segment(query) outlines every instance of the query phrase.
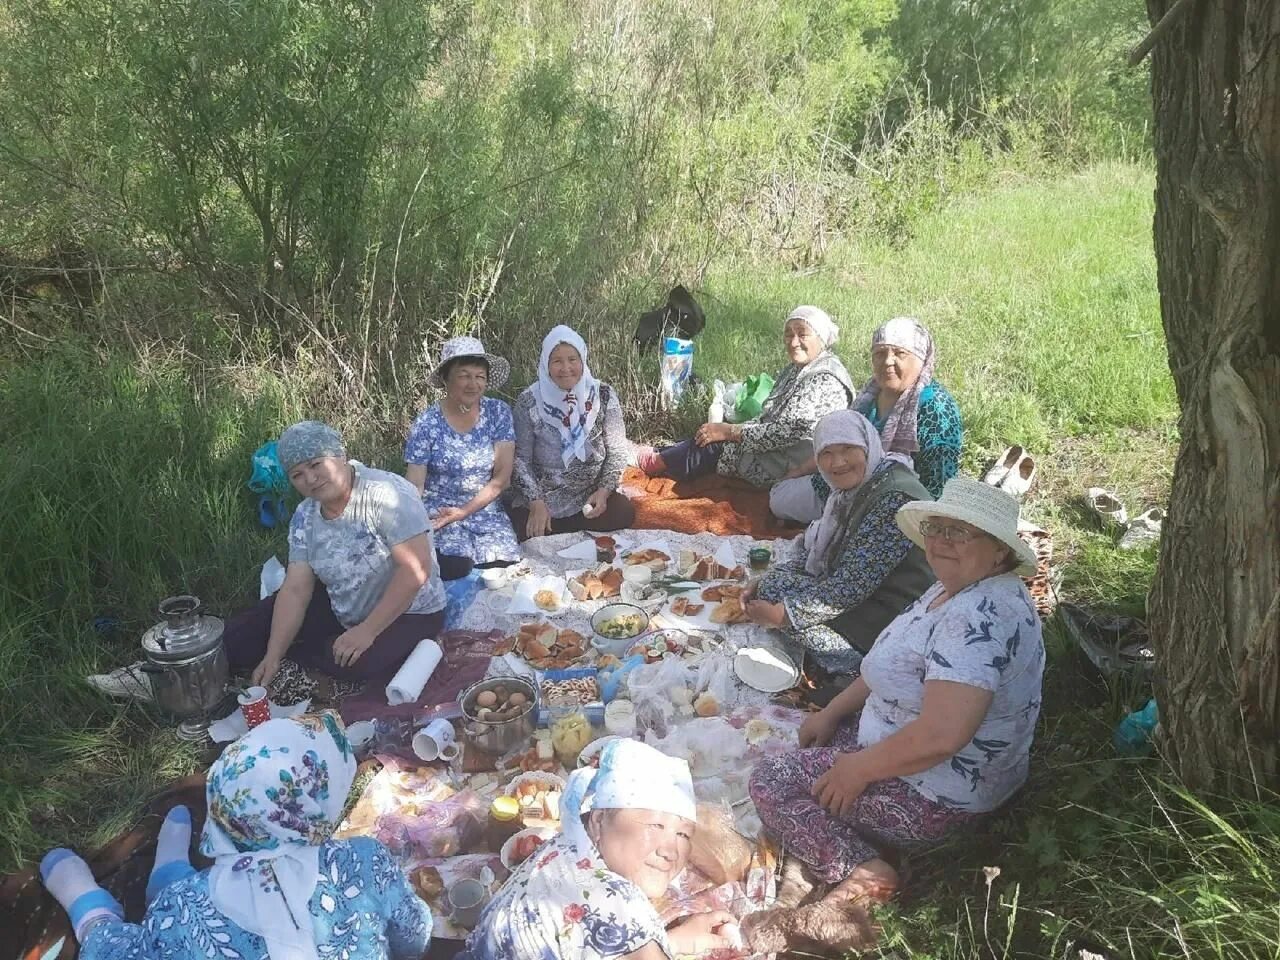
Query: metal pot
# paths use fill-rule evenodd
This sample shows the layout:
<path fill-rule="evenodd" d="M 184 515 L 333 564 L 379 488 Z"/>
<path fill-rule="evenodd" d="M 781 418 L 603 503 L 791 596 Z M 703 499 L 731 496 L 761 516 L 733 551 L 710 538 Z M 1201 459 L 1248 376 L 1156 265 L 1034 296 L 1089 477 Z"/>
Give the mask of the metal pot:
<path fill-rule="evenodd" d="M 222 641 L 223 623 L 221 619 L 201 614 L 201 601 L 194 596 L 184 595 L 167 598 L 160 603 L 158 610 L 163 620 L 145 633 L 141 643 L 146 662 L 141 669 L 149 675 L 155 701 L 162 710 L 177 719 L 189 721 L 206 717 L 226 698 L 229 675 L 228 663 Z"/>
<path fill-rule="evenodd" d="M 538 692 L 534 683 L 519 677 L 507 676 L 489 678 L 473 684 L 464 691 L 459 701 L 464 719 L 464 735 L 468 744 L 488 753 L 501 755 L 530 740 L 535 730 L 538 711 Z M 515 718 L 499 721 L 480 720 L 476 718 L 476 696 L 481 692 L 494 689 L 499 686 L 505 686 L 509 692 L 521 692 L 525 694 L 531 706 L 526 712 Z"/>

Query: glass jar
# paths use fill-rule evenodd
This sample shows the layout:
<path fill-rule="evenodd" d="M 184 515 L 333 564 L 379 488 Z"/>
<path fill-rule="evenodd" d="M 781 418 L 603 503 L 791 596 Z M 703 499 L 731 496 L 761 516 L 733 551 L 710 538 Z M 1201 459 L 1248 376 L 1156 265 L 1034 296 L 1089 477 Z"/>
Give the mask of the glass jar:
<path fill-rule="evenodd" d="M 750 549 L 748 555 L 749 566 L 754 571 L 762 571 L 767 570 L 771 562 L 772 552 L 768 547 L 758 546 Z"/>
<path fill-rule="evenodd" d="M 520 805 L 516 798 L 503 795 L 495 798 L 490 806 L 486 830 L 487 844 L 491 852 L 499 852 L 506 841 L 520 831 L 523 827 L 520 817 Z"/>
<path fill-rule="evenodd" d="M 611 735 L 628 738 L 634 737 L 636 732 L 636 714 L 634 704 L 628 700 L 614 700 L 608 704 L 605 710 L 605 730 Z"/>
<path fill-rule="evenodd" d="M 557 704 L 549 706 L 549 724 L 552 744 L 557 758 L 566 769 L 572 770 L 576 765 L 578 757 L 582 749 L 595 738 L 591 723 L 581 705 Z"/>
<path fill-rule="evenodd" d="M 616 541 L 613 537 L 607 536 L 595 537 L 596 558 L 598 563 L 612 563 L 616 556 Z"/>

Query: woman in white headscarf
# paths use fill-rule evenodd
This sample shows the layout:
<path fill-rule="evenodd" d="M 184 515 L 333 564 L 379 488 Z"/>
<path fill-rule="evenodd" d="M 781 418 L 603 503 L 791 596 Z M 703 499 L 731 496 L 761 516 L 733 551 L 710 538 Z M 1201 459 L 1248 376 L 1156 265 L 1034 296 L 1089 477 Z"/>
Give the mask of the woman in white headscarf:
<path fill-rule="evenodd" d="M 820 518 L 810 524 L 793 557 L 766 572 L 746 607 L 755 622 L 782 630 L 827 669 L 842 674 L 853 673 L 879 632 L 934 581 L 921 550 L 908 539 L 894 520 L 897 509 L 907 502 L 931 499 L 913 472 L 895 455 L 885 455 L 877 432 L 865 416 L 849 409 L 829 414 L 817 423 L 814 438 L 818 469 L 833 491 Z"/>
<path fill-rule="evenodd" d="M 225 960 L 307 960 L 340 956 L 355 960 L 419 960 L 431 940 L 432 917 L 386 849 L 374 839 L 330 840 L 341 819 L 356 770 L 355 757 L 338 715 L 328 711 L 312 716 L 266 721 L 226 748 L 207 776 L 208 811 L 200 851 L 215 860 L 210 870 L 196 872 L 187 861 L 190 821 L 168 864 L 158 863 L 167 842 L 162 828 L 153 880 L 160 876 L 169 880 L 153 897 L 141 924 L 125 924 L 119 904 L 94 883 L 83 860 L 62 850 L 46 856 L 45 882 L 69 910 L 85 960 L 129 960 L 217 956 Z"/>
<path fill-rule="evenodd" d="M 609 958 L 652 960 L 701 953 L 732 945 L 726 935 L 734 916 L 722 911 L 697 914 L 665 929 L 654 906 L 685 867 L 696 828 L 697 814 L 688 764 L 637 741 L 619 738 L 604 746 L 599 769 L 581 768 L 570 776 L 562 803 L 562 834 L 542 846 L 518 868 L 485 909 L 458 960 L 603 960 Z"/>
<path fill-rule="evenodd" d="M 630 526 L 635 518 L 631 502 L 617 491 L 629 452 L 620 401 L 612 387 L 595 378 L 587 361 L 587 345 L 570 326 L 557 325 L 543 339 L 538 380 L 519 395 L 514 406 L 515 457 L 509 513 L 519 540 L 554 533 L 619 530 Z"/>
<path fill-rule="evenodd" d="M 832 350 L 840 330 L 824 311 L 808 304 L 793 309 L 784 324 L 783 341 L 791 363 L 780 372 L 757 420 L 737 424 L 707 423 L 699 428 L 693 438 L 658 451 L 645 447 L 637 452 L 638 467 L 650 476 L 666 475 L 678 480 L 714 473 L 740 478 L 765 489 L 811 459 L 814 424 L 827 413 L 847 408 L 856 393 L 847 370 Z"/>

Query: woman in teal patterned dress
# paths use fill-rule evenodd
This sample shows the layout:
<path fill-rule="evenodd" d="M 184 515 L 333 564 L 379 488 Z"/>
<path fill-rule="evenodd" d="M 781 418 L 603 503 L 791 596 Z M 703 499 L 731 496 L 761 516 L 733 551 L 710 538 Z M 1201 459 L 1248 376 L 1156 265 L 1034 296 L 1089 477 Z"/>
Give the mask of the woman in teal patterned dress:
<path fill-rule="evenodd" d="M 207 777 L 208 810 L 200 850 L 215 861 L 210 870 L 198 872 L 189 864 L 190 816 L 182 806 L 173 810 L 162 828 L 148 894 L 149 905 L 141 924 L 126 923 L 119 903 L 97 884 L 84 861 L 66 849 L 52 851 L 40 865 L 45 884 L 68 911 L 84 960 L 316 960 L 323 956 L 352 960 L 419 960 L 431 940 L 432 917 L 386 849 L 373 839 L 329 840 L 340 821 L 356 770 L 354 755 L 337 714 L 327 711 L 318 715 L 266 721 L 227 747 Z"/>
<path fill-rule="evenodd" d="M 873 374 L 853 401 L 851 408 L 867 416 L 880 435 L 885 451 L 900 455 L 913 467 L 925 489 L 935 498 L 940 495 L 945 483 L 957 473 L 963 440 L 963 426 L 956 400 L 935 377 L 936 352 L 933 339 L 926 327 L 913 317 L 897 317 L 878 328 L 872 336 L 870 353 Z M 806 523 L 819 517 L 830 490 L 811 462 L 796 469 L 771 489 L 770 508 L 779 518 Z"/>

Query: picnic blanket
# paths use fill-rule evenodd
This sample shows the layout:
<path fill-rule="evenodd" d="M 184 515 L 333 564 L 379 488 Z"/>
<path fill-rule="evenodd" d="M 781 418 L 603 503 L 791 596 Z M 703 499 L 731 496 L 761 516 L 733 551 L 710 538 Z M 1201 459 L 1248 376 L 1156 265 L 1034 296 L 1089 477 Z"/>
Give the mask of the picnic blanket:
<path fill-rule="evenodd" d="M 678 482 L 666 477 L 651 478 L 636 468 L 628 467 L 622 477 L 622 490 L 632 501 L 636 514 L 635 529 L 663 529 L 692 534 L 706 533 L 718 536 L 743 535 L 758 539 L 791 538 L 802 532 L 804 527 L 781 522 L 770 513 L 768 491 L 757 488 L 741 480 L 714 475 Z"/>

